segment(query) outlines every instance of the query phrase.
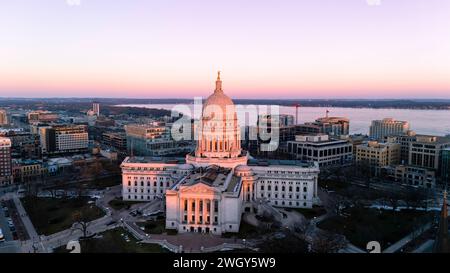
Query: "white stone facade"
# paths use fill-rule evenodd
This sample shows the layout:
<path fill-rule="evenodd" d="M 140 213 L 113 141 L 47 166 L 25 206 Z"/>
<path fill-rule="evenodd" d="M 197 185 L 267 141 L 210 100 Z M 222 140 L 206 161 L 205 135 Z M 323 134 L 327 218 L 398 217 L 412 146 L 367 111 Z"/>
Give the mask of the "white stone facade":
<path fill-rule="evenodd" d="M 317 183 L 319 168 L 317 163 L 302 163 L 294 161 L 268 160 L 255 160 L 249 159 L 247 152 L 241 150 L 238 126 L 233 103 L 222 91 L 222 82 L 218 76 L 215 93 L 206 100 L 203 110 L 200 135 L 195 152 L 186 156 L 185 161 L 165 161 L 161 159 L 128 157 L 122 162 L 123 199 L 131 201 L 150 201 L 165 197 L 166 211 L 166 229 L 176 229 L 179 233 L 196 232 L 218 234 L 239 231 L 242 212 L 256 210 L 261 203 L 282 207 L 310 208 L 320 202 L 317 193 Z M 204 111 L 208 105 L 216 109 L 226 109 L 226 115 L 218 116 Z"/>

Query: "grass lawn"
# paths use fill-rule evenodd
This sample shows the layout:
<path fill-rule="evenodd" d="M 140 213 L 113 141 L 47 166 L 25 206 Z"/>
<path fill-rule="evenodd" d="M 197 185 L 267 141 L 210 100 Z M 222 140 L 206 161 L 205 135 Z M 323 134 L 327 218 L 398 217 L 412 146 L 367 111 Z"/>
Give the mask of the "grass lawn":
<path fill-rule="evenodd" d="M 118 176 L 111 176 L 113 177 L 95 179 L 95 180 L 85 183 L 85 185 L 84 186 L 89 189 L 95 189 L 100 190 L 105 189 L 105 188 L 114 186 L 119 185 L 122 183 L 122 179 L 121 175 L 116 175 Z"/>
<path fill-rule="evenodd" d="M 142 222 L 137 223 L 138 226 L 140 227 L 144 227 L 145 229 L 144 231 L 149 234 L 161 234 L 165 232 L 165 219 L 160 219 L 158 220 Z"/>
<path fill-rule="evenodd" d="M 313 219 L 314 217 L 318 217 L 323 215 L 326 214 L 326 210 L 322 207 L 315 206 L 311 209 L 299 208 L 289 208 L 289 210 L 293 210 L 298 212 L 308 219 Z M 286 210 L 288 210 L 287 208 Z"/>
<path fill-rule="evenodd" d="M 83 198 L 72 199 L 64 198 L 46 198 L 27 197 L 20 199 L 34 226 L 39 234 L 49 235 L 70 228 L 74 222 L 73 218 L 74 212 L 84 211 L 90 221 L 94 220 L 103 216 L 104 212 L 93 204 L 88 204 L 89 198 Z"/>
<path fill-rule="evenodd" d="M 101 238 L 96 238 L 85 240 L 80 243 L 82 253 L 168 253 L 169 251 L 157 244 L 140 243 L 128 232 L 121 228 L 115 228 L 117 229 L 110 230 L 103 233 Z M 65 246 L 55 249 L 55 253 L 65 253 L 70 252 L 63 247 Z"/>
<path fill-rule="evenodd" d="M 318 186 L 319 184 L 319 187 L 332 191 L 339 191 L 347 188 L 350 184 L 340 181 L 335 180 L 331 180 L 319 179 Z"/>
<path fill-rule="evenodd" d="M 425 224 L 427 219 L 431 219 L 432 213 L 428 213 L 410 210 L 408 211 L 404 210 L 399 212 L 393 211 L 371 209 L 359 208 L 351 208 L 345 211 L 348 215 L 347 217 L 341 216 L 337 216 L 326 219 L 318 224 L 318 227 L 322 229 L 345 235 L 350 242 L 359 247 L 365 249 L 366 245 L 369 241 L 377 241 L 385 248 L 399 240 L 413 231 L 419 226 Z"/>
<path fill-rule="evenodd" d="M 241 221 L 239 231 L 238 233 L 223 233 L 221 237 L 228 238 L 236 237 L 240 239 L 256 238 L 260 236 L 261 235 L 266 234 L 272 232 L 272 230 L 259 228 L 249 224 L 244 221 Z"/>
<path fill-rule="evenodd" d="M 130 201 L 123 201 L 122 198 L 117 198 L 112 200 L 108 203 L 113 209 L 117 210 L 126 209 L 127 209 L 133 205 L 136 204 L 140 203 L 142 202 Z"/>

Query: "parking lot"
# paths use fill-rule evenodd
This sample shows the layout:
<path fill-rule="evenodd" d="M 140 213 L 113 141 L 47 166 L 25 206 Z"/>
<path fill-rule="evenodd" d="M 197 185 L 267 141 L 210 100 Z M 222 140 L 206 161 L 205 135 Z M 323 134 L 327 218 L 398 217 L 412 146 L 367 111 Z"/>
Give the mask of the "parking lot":
<path fill-rule="evenodd" d="M 13 240 L 15 239 L 12 230 L 16 230 L 15 229 L 14 227 L 10 227 L 10 224 L 8 224 L 8 220 L 10 215 L 9 213 L 9 209 L 7 209 L 7 206 L 3 207 L 3 203 L 1 206 L 0 204 L 0 227 L 4 236 L 5 241 L 1 242 L 0 243 L 0 253 L 13 253 L 18 252 L 18 242 Z"/>
<path fill-rule="evenodd" d="M 13 241 L 14 240 L 20 240 L 25 241 L 29 239 L 30 239 L 28 234 L 24 226 L 21 218 L 17 211 L 16 207 L 13 200 L 8 200 L 2 202 L 1 206 L 4 212 L 6 212 L 5 218 L 6 222 L 6 227 L 5 227 L 11 236 Z M 6 232 L 5 229 L 2 228 L 3 231 Z M 12 221 L 12 226 L 11 224 Z"/>
<path fill-rule="evenodd" d="M 4 209 L 3 206 L 0 206 L 0 227 L 2 230 L 2 232 L 7 242 L 13 240 L 13 236 L 12 233 L 8 224 L 7 218 L 9 215 L 9 211 Z"/>

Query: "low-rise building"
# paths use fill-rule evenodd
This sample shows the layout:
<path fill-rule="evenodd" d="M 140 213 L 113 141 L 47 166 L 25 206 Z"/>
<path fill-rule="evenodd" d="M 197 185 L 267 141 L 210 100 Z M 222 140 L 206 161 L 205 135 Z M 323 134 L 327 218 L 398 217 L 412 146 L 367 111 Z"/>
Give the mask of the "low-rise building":
<path fill-rule="evenodd" d="M 299 160 L 317 162 L 320 167 L 346 165 L 352 163 L 353 153 L 353 146 L 346 140 L 338 140 L 330 139 L 328 134 L 319 134 L 317 135 L 297 135 L 295 141 L 288 141 L 287 152 L 295 159 Z"/>
<path fill-rule="evenodd" d="M 429 169 L 411 166 L 405 165 L 397 165 L 391 169 L 390 174 L 396 182 L 398 182 L 409 185 L 430 188 L 434 188 L 436 184 L 436 180 L 435 171 Z"/>
<path fill-rule="evenodd" d="M 357 151 L 356 147 L 368 141 L 369 140 L 367 135 L 360 134 L 356 134 L 354 135 L 341 135 L 339 139 L 348 141 L 352 146 L 353 154 L 353 159 L 356 159 L 356 151 Z"/>
<path fill-rule="evenodd" d="M 130 154 L 141 156 L 162 156 L 184 154 L 192 151 L 194 147 L 191 140 L 184 140 L 176 141 L 171 136 L 170 124 L 160 123 L 156 123 L 150 124 L 134 124 L 126 125 L 125 127 L 127 139 L 127 145 Z"/>
<path fill-rule="evenodd" d="M 268 114 L 264 114 L 266 115 L 262 115 L 258 116 L 258 124 L 272 124 L 272 123 L 276 124 L 280 127 L 284 127 L 293 126 L 294 124 L 294 116 L 290 115 L 282 114 L 274 115 Z"/>
<path fill-rule="evenodd" d="M 104 132 L 102 136 L 102 144 L 108 147 L 112 147 L 120 151 L 126 151 L 127 149 L 127 141 L 126 134 L 123 132 Z"/>
<path fill-rule="evenodd" d="M 7 137 L 11 139 L 12 147 L 12 156 L 16 158 L 23 158 L 36 159 L 40 158 L 41 153 L 39 136 L 29 132 L 19 131 L 18 132 L 14 131 L 10 131 L 4 134 Z"/>
<path fill-rule="evenodd" d="M 349 135 L 350 120 L 348 118 L 342 117 L 329 117 L 328 115 L 325 117 L 319 118 L 314 122 L 309 124 L 317 126 L 320 128 L 320 132 L 332 136 L 338 137 L 344 135 Z"/>
<path fill-rule="evenodd" d="M 104 116 L 97 116 L 96 120 L 95 121 L 95 126 L 100 127 L 110 127 L 115 126 L 115 122 L 114 119 L 109 118 Z"/>
<path fill-rule="evenodd" d="M 58 120 L 59 119 L 59 115 L 55 113 L 53 113 L 49 111 L 37 110 L 38 111 L 34 111 L 27 113 L 28 121 L 30 124 L 41 123 L 41 122 L 44 123 L 54 122 Z"/>
<path fill-rule="evenodd" d="M 54 176 L 63 173 L 72 169 L 73 167 L 73 160 L 70 158 L 62 157 L 60 158 L 51 158 L 47 160 L 44 164 L 44 166 L 47 170 L 46 171 L 46 175 L 50 176 Z"/>
<path fill-rule="evenodd" d="M 34 160 L 26 159 L 28 160 L 14 159 L 13 162 L 13 171 L 14 181 L 17 183 L 23 183 L 37 181 L 43 177 L 46 173 L 45 169 L 41 160 Z"/>
<path fill-rule="evenodd" d="M 391 142 L 380 143 L 376 141 L 370 141 L 368 142 L 357 146 L 356 157 L 356 163 L 359 165 L 363 165 L 369 167 L 376 175 L 380 174 L 381 169 L 388 166 L 398 165 L 400 160 L 400 145 L 397 143 L 389 143 Z"/>
<path fill-rule="evenodd" d="M 117 152 L 110 149 L 100 149 L 100 155 L 108 159 L 113 161 L 117 161 L 118 159 L 118 154 Z"/>

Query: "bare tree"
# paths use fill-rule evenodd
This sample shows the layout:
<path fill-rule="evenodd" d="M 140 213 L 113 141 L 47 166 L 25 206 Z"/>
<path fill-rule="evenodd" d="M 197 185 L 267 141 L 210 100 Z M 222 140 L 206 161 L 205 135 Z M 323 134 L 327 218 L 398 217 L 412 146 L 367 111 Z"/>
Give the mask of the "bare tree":
<path fill-rule="evenodd" d="M 345 197 L 341 195 L 337 195 L 337 194 L 332 197 L 334 198 L 330 198 L 330 203 L 333 208 L 335 214 L 339 216 L 342 214 L 342 210 L 344 209 L 347 202 Z"/>
<path fill-rule="evenodd" d="M 422 190 L 424 189 L 408 188 L 405 193 L 404 195 L 404 199 L 408 207 L 409 208 L 416 209 L 416 208 L 421 206 L 423 202 L 426 198 L 427 193 Z"/>
<path fill-rule="evenodd" d="M 74 223 L 72 227 L 73 230 L 79 230 L 83 233 L 83 237 L 87 237 L 88 235 L 88 227 L 89 227 L 91 223 L 91 219 L 93 219 L 92 210 L 91 210 L 87 208 L 76 212 L 73 215 L 73 219 Z"/>
<path fill-rule="evenodd" d="M 393 211 L 397 210 L 399 202 L 402 198 L 402 195 L 396 192 L 389 192 L 386 197 L 386 201 L 389 203 L 392 208 Z"/>
<path fill-rule="evenodd" d="M 309 221 L 305 219 L 304 220 L 296 222 L 294 225 L 294 231 L 299 234 L 304 235 L 310 224 L 310 221 Z"/>
<path fill-rule="evenodd" d="M 311 248 L 312 252 L 319 253 L 336 253 L 341 249 L 347 246 L 348 242 L 345 238 L 345 236 L 322 231 L 322 232 L 318 233 L 313 239 L 311 246 Z"/>

